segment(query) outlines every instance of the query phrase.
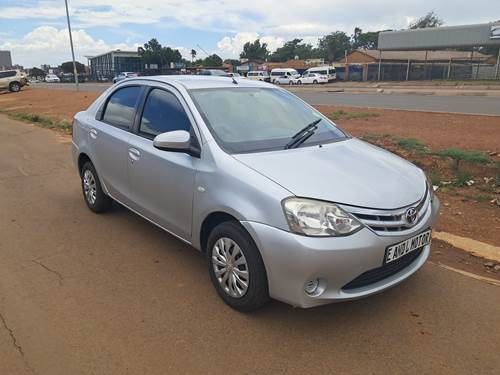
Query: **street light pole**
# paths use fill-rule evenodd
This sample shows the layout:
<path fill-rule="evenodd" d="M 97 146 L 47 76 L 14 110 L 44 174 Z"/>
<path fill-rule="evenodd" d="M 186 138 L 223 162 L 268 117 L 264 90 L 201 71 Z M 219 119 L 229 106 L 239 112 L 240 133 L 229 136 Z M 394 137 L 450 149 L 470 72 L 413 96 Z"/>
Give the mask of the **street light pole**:
<path fill-rule="evenodd" d="M 69 37 L 71 49 L 73 65 L 74 77 L 75 77 L 76 91 L 79 91 L 79 85 L 78 76 L 75 58 L 73 43 L 72 36 L 70 21 L 69 15 L 68 4 L 67 0 L 65 0 L 65 4 L 66 10 L 68 29 L 69 33 Z"/>

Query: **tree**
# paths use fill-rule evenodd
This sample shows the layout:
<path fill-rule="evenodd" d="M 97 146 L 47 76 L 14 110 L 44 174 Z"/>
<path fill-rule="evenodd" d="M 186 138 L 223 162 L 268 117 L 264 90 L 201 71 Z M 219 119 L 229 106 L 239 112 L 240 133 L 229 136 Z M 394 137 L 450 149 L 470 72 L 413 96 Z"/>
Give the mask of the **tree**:
<path fill-rule="evenodd" d="M 345 51 L 351 51 L 351 41 L 349 36 L 345 32 L 337 31 L 322 37 L 319 41 L 319 49 L 322 51 L 322 55 L 328 59 L 329 61 L 333 61 L 343 56 Z"/>
<path fill-rule="evenodd" d="M 426 15 L 421 17 L 414 22 L 409 25 L 409 29 L 431 28 L 440 26 L 444 24 L 444 21 L 437 16 L 433 11 L 426 13 Z"/>
<path fill-rule="evenodd" d="M 29 70 L 29 76 L 32 77 L 38 78 L 42 78 L 46 76 L 46 74 L 42 69 L 35 67 L 33 67 L 33 68 Z"/>
<path fill-rule="evenodd" d="M 273 53 L 269 57 L 271 61 L 279 62 L 283 62 L 294 59 L 296 56 L 300 59 L 307 59 L 311 58 L 313 51 L 312 45 L 308 44 L 302 43 L 302 39 L 293 39 L 293 40 L 286 42 L 283 46 L 279 48 Z"/>
<path fill-rule="evenodd" d="M 74 73 L 73 62 L 71 61 L 66 61 L 68 62 L 64 62 L 61 64 L 61 68 L 63 72 L 64 73 Z M 77 73 L 84 73 L 85 71 L 85 65 L 77 61 L 75 63 L 77 71 Z"/>
<path fill-rule="evenodd" d="M 381 31 L 373 32 L 369 32 L 363 33 L 362 28 L 356 27 L 352 36 L 352 50 L 363 48 L 361 49 L 377 49 L 378 45 L 378 36 Z"/>
<path fill-rule="evenodd" d="M 206 67 L 217 67 L 222 66 L 223 62 L 222 58 L 220 57 L 216 54 L 213 54 L 207 57 L 202 61 L 202 65 Z"/>
<path fill-rule="evenodd" d="M 169 66 L 171 62 L 178 62 L 182 61 L 182 55 L 177 49 L 173 49 L 169 47 L 164 47 L 156 40 L 158 39 L 153 38 L 148 42 L 144 44 L 144 48 L 139 48 L 139 53 L 141 57 L 144 64 L 156 64 L 160 68 Z"/>
<path fill-rule="evenodd" d="M 240 61 L 236 59 L 225 59 L 224 62 L 224 64 L 229 64 L 233 66 L 237 66 L 240 65 Z"/>
<path fill-rule="evenodd" d="M 243 58 L 255 60 L 264 60 L 268 57 L 269 52 L 267 48 L 267 43 L 261 43 L 259 39 L 258 39 L 253 42 L 248 42 L 244 44 L 243 49 L 240 55 L 240 58 Z"/>
<path fill-rule="evenodd" d="M 195 62 L 194 61 L 196 58 L 197 53 L 196 50 L 192 49 L 191 52 L 191 62 Z"/>

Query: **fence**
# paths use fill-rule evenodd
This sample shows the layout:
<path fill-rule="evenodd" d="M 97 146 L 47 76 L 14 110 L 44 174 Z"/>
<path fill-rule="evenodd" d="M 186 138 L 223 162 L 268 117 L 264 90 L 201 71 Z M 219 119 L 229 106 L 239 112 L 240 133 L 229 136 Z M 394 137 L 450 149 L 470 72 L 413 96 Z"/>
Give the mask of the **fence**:
<path fill-rule="evenodd" d="M 472 62 L 446 62 L 433 63 L 411 62 L 401 63 L 382 63 L 380 66 L 380 80 L 385 81 L 426 80 L 489 80 L 500 79 L 500 69 L 494 64 Z M 341 80 L 356 81 L 366 80 L 371 81 L 377 81 L 379 76 L 379 63 L 373 63 L 369 64 L 349 64 L 347 75 L 345 67 L 337 67 L 337 78 Z"/>

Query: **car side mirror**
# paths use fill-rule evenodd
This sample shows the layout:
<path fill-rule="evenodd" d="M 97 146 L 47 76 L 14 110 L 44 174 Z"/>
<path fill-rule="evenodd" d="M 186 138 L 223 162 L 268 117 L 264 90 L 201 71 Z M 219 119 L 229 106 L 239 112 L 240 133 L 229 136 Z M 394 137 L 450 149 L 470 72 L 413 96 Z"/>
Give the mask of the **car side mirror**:
<path fill-rule="evenodd" d="M 153 141 L 153 146 L 158 149 L 166 151 L 187 153 L 193 156 L 198 157 L 200 156 L 200 151 L 198 147 L 194 147 L 191 142 L 191 136 L 189 132 L 184 130 L 178 130 L 162 133 L 156 136 Z"/>

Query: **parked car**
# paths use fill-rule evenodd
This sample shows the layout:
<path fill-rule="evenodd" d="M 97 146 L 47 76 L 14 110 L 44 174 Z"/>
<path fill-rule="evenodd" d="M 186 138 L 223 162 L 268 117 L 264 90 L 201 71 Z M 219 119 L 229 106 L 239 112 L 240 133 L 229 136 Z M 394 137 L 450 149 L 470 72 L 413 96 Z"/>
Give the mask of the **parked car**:
<path fill-rule="evenodd" d="M 210 76 L 215 76 L 228 77 L 230 76 L 226 71 L 218 69 L 204 69 L 200 71 L 199 75 Z"/>
<path fill-rule="evenodd" d="M 22 87 L 28 84 L 27 77 L 25 73 L 19 70 L 7 70 L 3 71 L 0 71 L 0 90 L 8 90 L 12 92 L 16 92 L 20 91 Z"/>
<path fill-rule="evenodd" d="M 265 82 L 269 82 L 270 79 L 269 74 L 267 71 L 250 71 L 246 74 L 248 75 L 245 77 L 251 80 L 261 81 Z"/>
<path fill-rule="evenodd" d="M 45 82 L 52 83 L 58 83 L 60 82 L 60 78 L 57 75 L 53 74 L 47 74 L 45 77 Z"/>
<path fill-rule="evenodd" d="M 328 77 L 326 76 L 321 75 L 317 73 L 305 73 L 301 77 L 294 79 L 294 83 L 301 85 L 299 84 L 311 84 L 328 83 Z"/>
<path fill-rule="evenodd" d="M 116 83 L 128 78 L 138 77 L 138 74 L 134 72 L 122 72 L 117 75 L 117 76 L 113 78 L 113 83 Z"/>
<path fill-rule="evenodd" d="M 275 84 L 278 77 L 286 76 L 292 78 L 296 78 L 300 77 L 300 75 L 297 70 L 290 68 L 276 68 L 271 70 L 270 77 L 270 82 Z"/>
<path fill-rule="evenodd" d="M 431 228 L 438 213 L 439 202 L 421 169 L 394 154 L 352 137 L 315 109 L 286 90 L 266 83 L 248 80 L 235 81 L 221 77 L 181 76 L 130 78 L 119 83 L 100 96 L 87 110 L 76 114 L 73 124 L 72 156 L 80 174 L 83 197 L 88 208 L 97 213 L 107 211 L 114 200 L 206 254 L 212 283 L 222 299 L 233 308 L 247 312 L 260 307 L 271 297 L 295 306 L 310 307 L 336 301 L 356 299 L 376 293 L 400 283 L 419 269 L 430 255 Z"/>
<path fill-rule="evenodd" d="M 284 76 L 280 76 L 274 79 L 274 83 L 276 84 L 287 85 L 291 85 L 295 83 L 296 83 L 296 78 L 293 77 L 289 75 L 282 75 Z"/>
<path fill-rule="evenodd" d="M 322 66 L 320 67 L 316 67 L 310 68 L 303 73 L 305 74 L 312 73 L 316 73 L 327 77 L 329 82 L 335 81 L 336 79 L 336 68 L 333 66 Z"/>

